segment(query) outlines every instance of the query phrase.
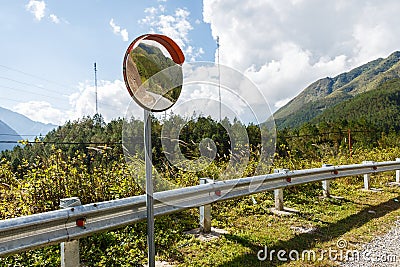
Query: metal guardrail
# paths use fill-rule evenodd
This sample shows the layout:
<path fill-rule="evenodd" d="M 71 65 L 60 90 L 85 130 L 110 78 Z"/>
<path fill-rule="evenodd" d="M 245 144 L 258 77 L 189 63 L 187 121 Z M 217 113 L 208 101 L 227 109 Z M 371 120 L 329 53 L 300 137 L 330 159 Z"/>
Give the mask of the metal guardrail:
<path fill-rule="evenodd" d="M 142 195 L 127 198 L 103 202 L 95 203 L 42 213 L 14 218 L 0 221 L 0 257 L 26 250 L 78 239 L 95 233 L 122 227 L 146 219 L 146 195 Z M 362 164 L 344 165 L 292 171 L 222 181 L 155 193 L 154 214 L 160 216 L 195 207 L 248 195 L 296 185 L 339 178 L 344 177 L 396 170 L 400 170 L 400 161 L 389 161 L 387 162 L 370 162 Z"/>

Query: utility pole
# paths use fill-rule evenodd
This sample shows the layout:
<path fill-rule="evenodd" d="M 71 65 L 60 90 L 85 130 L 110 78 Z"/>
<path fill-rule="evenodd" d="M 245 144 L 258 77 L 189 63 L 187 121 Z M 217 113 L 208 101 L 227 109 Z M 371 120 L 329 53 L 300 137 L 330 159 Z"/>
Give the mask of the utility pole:
<path fill-rule="evenodd" d="M 220 49 L 219 36 L 217 36 L 217 56 L 218 74 L 218 80 L 219 98 L 219 120 L 221 123 L 222 119 L 222 110 L 221 93 L 221 82 L 220 65 Z"/>
<path fill-rule="evenodd" d="M 96 61 L 94 64 L 94 68 L 95 84 L 95 104 L 96 116 L 98 113 L 98 108 L 97 93 L 97 70 Z"/>

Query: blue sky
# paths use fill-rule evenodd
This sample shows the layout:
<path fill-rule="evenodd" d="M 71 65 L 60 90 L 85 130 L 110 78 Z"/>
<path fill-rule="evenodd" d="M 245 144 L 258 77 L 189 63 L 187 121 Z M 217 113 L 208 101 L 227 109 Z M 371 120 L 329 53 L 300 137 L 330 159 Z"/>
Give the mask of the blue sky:
<path fill-rule="evenodd" d="M 125 51 L 131 41 L 141 34 L 154 32 L 168 35 L 179 43 L 188 61 L 216 61 L 216 36 L 220 38 L 220 62 L 241 72 L 252 80 L 259 88 L 267 99 L 272 110 L 276 110 L 315 80 L 328 76 L 333 76 L 379 57 L 385 57 L 400 48 L 400 18 L 400 2 L 396 0 L 341 0 L 331 1 L 309 0 L 255 1 L 221 0 L 114 1 L 94 0 L 90 1 L 62 0 L 20 0 L 14 1 L 0 0 L 0 33 L 2 37 L 0 44 L 0 106 L 19 112 L 37 121 L 61 124 L 67 121 L 94 114 L 94 78 L 93 63 L 97 61 L 99 112 L 108 120 L 118 117 L 123 117 L 130 100 L 124 86 L 122 74 L 122 62 Z"/>
<path fill-rule="evenodd" d="M 76 117 L 70 103 L 70 97 L 74 94 L 82 94 L 86 86 L 94 85 L 93 63 L 97 62 L 99 90 L 103 89 L 105 83 L 113 85 L 115 81 L 122 81 L 122 62 L 126 48 L 136 37 L 149 32 L 160 32 L 156 16 L 172 17 L 181 12 L 179 20 L 187 23 L 182 33 L 174 29 L 174 22 L 163 26 L 165 31 L 174 31 L 175 38 L 185 40 L 186 58 L 209 61 L 214 59 L 216 44 L 212 38 L 209 24 L 204 23 L 202 19 L 202 1 L 172 1 L 168 3 L 161 1 L 69 1 L 0 1 L 0 33 L 3 37 L 0 46 L 0 106 L 23 113 L 34 119 L 46 122 L 60 123 L 69 118 L 62 116 L 69 112 L 72 118 Z M 110 106 L 107 99 L 99 99 L 99 108 L 104 103 L 109 110 Z M 47 115 L 40 116 L 41 112 L 40 107 L 47 110 Z M 187 53 L 189 46 L 194 52 Z M 77 116 L 84 115 L 82 110 Z M 124 37 L 122 31 L 127 33 Z M 126 98 L 130 100 L 127 93 Z"/>

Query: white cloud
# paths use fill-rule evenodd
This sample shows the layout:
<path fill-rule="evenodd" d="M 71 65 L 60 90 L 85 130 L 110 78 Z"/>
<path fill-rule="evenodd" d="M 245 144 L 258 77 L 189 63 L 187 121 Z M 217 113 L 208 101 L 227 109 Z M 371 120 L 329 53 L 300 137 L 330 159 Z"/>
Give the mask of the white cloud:
<path fill-rule="evenodd" d="M 113 17 L 108 24 L 112 27 L 113 31 L 114 34 L 119 35 L 121 36 L 123 41 L 127 41 L 129 40 L 128 31 L 125 29 L 121 29 L 121 27 L 116 24 L 115 23 Z"/>
<path fill-rule="evenodd" d="M 47 8 L 46 5 L 45 1 L 30 0 L 25 6 L 26 10 L 32 13 L 37 21 L 41 21 L 46 15 Z M 59 17 L 53 13 L 48 16 L 48 19 L 52 22 L 58 25 L 61 21 Z M 61 19 L 64 23 L 69 24 L 65 19 Z"/>
<path fill-rule="evenodd" d="M 26 10 L 30 12 L 34 15 L 36 20 L 41 21 L 45 15 L 45 13 L 46 5 L 44 1 L 42 1 L 30 0 L 25 6 Z"/>
<path fill-rule="evenodd" d="M 145 8 L 144 12 L 150 15 L 156 15 L 158 13 L 158 9 L 155 7 L 147 7 L 149 8 Z"/>
<path fill-rule="evenodd" d="M 155 32 L 166 35 L 173 39 L 183 51 L 187 60 L 189 61 L 193 61 L 205 52 L 201 47 L 197 48 L 190 44 L 189 33 L 193 28 L 189 20 L 190 16 L 190 12 L 188 10 L 181 8 L 177 8 L 172 15 L 170 14 L 165 14 L 166 10 L 164 5 L 160 5 L 156 7 L 145 8 L 146 17 L 140 20 L 139 23 L 143 25 L 149 26 L 151 32 Z"/>
<path fill-rule="evenodd" d="M 54 107 L 49 103 L 45 101 L 28 101 L 30 102 L 20 103 L 15 106 L 13 110 L 28 117 L 33 120 L 45 123 L 51 123 L 59 125 L 65 122 L 65 114 L 61 111 Z"/>
<path fill-rule="evenodd" d="M 126 29 L 122 29 L 120 33 L 123 40 L 124 41 L 128 41 L 129 39 L 128 31 Z"/>
<path fill-rule="evenodd" d="M 143 20 L 142 18 L 141 23 L 149 24 L 153 31 L 166 35 L 173 39 L 181 48 L 185 48 L 185 47 L 188 42 L 188 32 L 193 29 L 193 28 L 188 19 L 190 12 L 184 9 L 179 8 L 175 10 L 175 15 L 170 15 L 160 14 L 158 13 L 163 13 L 160 9 L 160 7 L 157 9 L 153 7 L 152 8 L 148 8 L 144 11 L 148 14 Z"/>
<path fill-rule="evenodd" d="M 53 23 L 57 24 L 60 23 L 60 19 L 54 14 L 50 14 L 49 17 Z"/>
<path fill-rule="evenodd" d="M 70 110 L 62 110 L 45 101 L 30 101 L 16 105 L 13 110 L 26 116 L 35 121 L 46 123 L 50 123 L 58 125 L 63 125 L 66 121 L 79 119 L 86 116 L 93 116 L 96 112 L 96 104 L 95 87 L 92 81 L 86 81 L 78 85 L 78 92 L 69 95 Z M 98 111 L 107 122 L 117 118 L 124 118 L 129 105 L 129 113 L 137 118 L 143 117 L 143 109 L 139 107 L 136 103 L 130 104 L 132 101 L 124 82 L 120 80 L 110 81 L 102 80 L 98 82 L 97 93 Z"/>
<path fill-rule="evenodd" d="M 275 107 L 278 108 L 282 107 L 288 103 L 291 99 L 290 98 L 286 98 L 281 100 L 280 100 L 275 103 Z"/>
<path fill-rule="evenodd" d="M 100 80 L 98 84 L 97 93 L 98 107 L 98 111 L 104 118 L 107 121 L 120 117 L 124 117 L 131 98 L 127 90 L 124 82 L 119 80 L 111 81 Z M 69 113 L 69 118 L 77 119 L 87 115 L 91 116 L 95 114 L 96 108 L 95 86 L 94 86 L 92 81 L 88 81 L 79 84 L 79 92 L 70 95 L 70 104 L 72 105 L 72 109 Z M 138 107 L 140 111 L 139 115 L 144 112 Z"/>
<path fill-rule="evenodd" d="M 210 24 L 212 35 L 215 39 L 220 36 L 220 62 L 243 72 L 256 82 L 265 95 L 272 106 L 278 107 L 288 99 L 292 98 L 312 82 L 317 79 L 335 75 L 379 57 L 385 57 L 395 50 L 399 50 L 400 36 L 400 28 L 394 26 L 400 24 L 400 18 L 397 14 L 400 7 L 400 2 L 393 0 L 377 1 L 369 0 L 361 2 L 356 0 L 324 1 L 314 0 L 268 1 L 250 1 L 244 2 L 237 0 L 203 0 L 203 20 Z"/>

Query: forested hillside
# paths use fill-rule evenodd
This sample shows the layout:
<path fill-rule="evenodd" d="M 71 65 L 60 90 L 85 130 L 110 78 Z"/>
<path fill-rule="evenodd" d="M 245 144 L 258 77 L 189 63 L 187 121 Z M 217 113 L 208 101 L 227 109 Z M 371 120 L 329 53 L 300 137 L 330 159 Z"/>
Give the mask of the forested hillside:
<path fill-rule="evenodd" d="M 302 91 L 299 95 L 294 98 L 287 104 L 275 112 L 274 116 L 278 128 L 281 129 L 287 127 L 289 128 L 298 127 L 307 122 L 309 122 L 327 109 L 354 97 L 359 94 L 370 91 L 377 90 L 384 83 L 390 80 L 400 78 L 400 52 L 395 52 L 386 58 L 377 59 L 347 72 L 332 78 L 328 77 L 319 80 L 313 83 Z"/>
<path fill-rule="evenodd" d="M 387 133 L 390 131 L 400 131 L 400 79 L 395 79 L 384 83 L 375 90 L 360 94 L 353 98 L 342 102 L 332 107 L 327 109 L 312 121 L 316 123 L 329 122 L 344 123 L 351 127 L 364 125 L 362 127 L 379 130 L 381 132 Z"/>

